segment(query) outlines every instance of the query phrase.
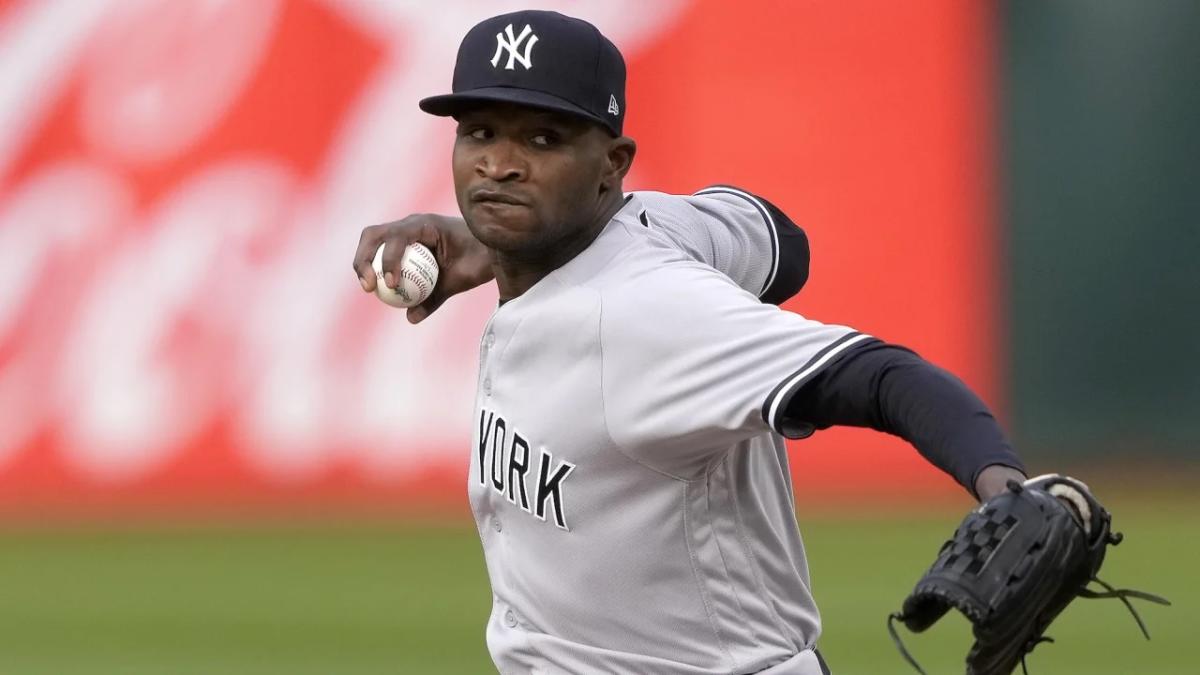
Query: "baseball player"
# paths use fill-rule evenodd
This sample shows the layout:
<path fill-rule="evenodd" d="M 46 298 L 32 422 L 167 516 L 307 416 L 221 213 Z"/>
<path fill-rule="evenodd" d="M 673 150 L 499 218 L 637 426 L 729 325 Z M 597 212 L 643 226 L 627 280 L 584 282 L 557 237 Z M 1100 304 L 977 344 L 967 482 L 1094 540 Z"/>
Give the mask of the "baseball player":
<path fill-rule="evenodd" d="M 419 240 L 435 248 L 443 269 L 438 294 L 408 316 L 418 322 L 451 294 L 495 278 L 501 301 L 482 334 L 468 491 L 494 593 L 486 644 L 502 673 L 829 674 L 816 648 L 821 623 L 810 587 L 805 551 L 797 529 L 784 438 L 800 439 L 831 425 L 863 426 L 899 435 L 981 500 L 999 494 L 1008 479 L 1024 480 L 1024 469 L 988 409 L 959 380 L 904 349 L 844 326 L 816 322 L 772 305 L 799 290 L 807 273 L 807 246 L 799 229 L 764 199 L 737 188 L 716 187 L 688 197 L 621 190 L 636 148 L 623 134 L 625 67 L 619 50 L 592 25 L 555 12 L 523 11 L 485 19 L 460 44 L 451 94 L 423 99 L 421 109 L 457 120 L 452 166 L 461 219 L 424 215 L 364 230 L 354 264 L 365 291 L 375 288 L 370 263 L 377 246 L 385 243 L 386 283 L 393 285 L 403 245 Z"/>

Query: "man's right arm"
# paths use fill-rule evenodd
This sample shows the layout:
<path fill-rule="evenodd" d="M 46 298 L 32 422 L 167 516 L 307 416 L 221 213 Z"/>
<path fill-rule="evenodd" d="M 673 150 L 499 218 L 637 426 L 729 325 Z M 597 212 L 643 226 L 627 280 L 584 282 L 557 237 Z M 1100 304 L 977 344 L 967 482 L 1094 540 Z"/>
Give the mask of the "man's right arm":
<path fill-rule="evenodd" d="M 688 197 L 648 192 L 632 193 L 643 203 L 637 217 L 647 227 L 662 233 L 671 244 L 697 261 L 709 265 L 767 303 L 780 304 L 798 293 L 808 278 L 809 254 L 807 235 L 768 200 L 733 187 L 713 186 Z M 488 250 L 473 237 L 462 218 L 435 214 L 415 214 L 400 220 L 364 228 L 352 263 L 364 291 L 373 293 L 376 281 L 371 265 L 377 247 L 385 246 L 383 261 L 386 282 L 392 286 L 399 277 L 400 263 L 405 246 L 421 242 L 433 251 L 439 264 L 439 280 L 428 300 L 406 312 L 410 322 L 419 323 L 450 297 L 493 280 Z"/>

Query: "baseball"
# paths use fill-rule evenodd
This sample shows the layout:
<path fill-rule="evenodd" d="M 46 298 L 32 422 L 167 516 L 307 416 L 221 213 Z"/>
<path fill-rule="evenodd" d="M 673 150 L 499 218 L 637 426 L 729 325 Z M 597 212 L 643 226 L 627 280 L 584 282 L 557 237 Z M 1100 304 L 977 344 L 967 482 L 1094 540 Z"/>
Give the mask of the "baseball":
<path fill-rule="evenodd" d="M 434 254 L 425 246 L 419 243 L 415 243 L 406 247 L 402 258 L 400 276 L 397 287 L 393 289 L 385 285 L 382 266 L 384 246 L 378 247 L 372 265 L 377 278 L 375 293 L 380 300 L 393 307 L 406 308 L 418 305 L 428 298 L 437 282 L 439 270 Z"/>

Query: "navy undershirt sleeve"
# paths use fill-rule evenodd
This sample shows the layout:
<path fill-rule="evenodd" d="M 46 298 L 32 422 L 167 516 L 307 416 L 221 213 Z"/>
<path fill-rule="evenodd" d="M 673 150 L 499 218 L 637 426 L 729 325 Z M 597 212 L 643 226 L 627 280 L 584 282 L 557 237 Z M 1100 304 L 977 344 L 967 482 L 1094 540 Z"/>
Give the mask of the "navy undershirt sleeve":
<path fill-rule="evenodd" d="M 994 417 L 983 402 L 955 376 L 901 347 L 876 341 L 838 360 L 803 386 L 788 403 L 786 414 L 789 419 L 810 423 L 819 430 L 836 425 L 865 427 L 899 436 L 914 445 L 927 460 L 950 475 L 973 495 L 977 475 L 987 466 L 999 464 L 1026 471 Z"/>

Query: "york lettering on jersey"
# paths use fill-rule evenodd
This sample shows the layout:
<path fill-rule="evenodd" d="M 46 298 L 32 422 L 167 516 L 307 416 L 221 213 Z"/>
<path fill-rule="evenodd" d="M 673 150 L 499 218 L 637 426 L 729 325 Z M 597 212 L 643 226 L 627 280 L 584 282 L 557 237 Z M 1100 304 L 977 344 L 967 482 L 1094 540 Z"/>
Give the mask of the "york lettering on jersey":
<path fill-rule="evenodd" d="M 477 452 L 479 485 L 488 486 L 525 512 L 545 521 L 551 516 L 557 527 L 568 531 L 564 491 L 565 481 L 575 468 L 573 463 L 561 459 L 555 464 L 553 453 L 543 448 L 538 449 L 538 466 L 534 474 L 532 498 L 529 489 L 531 467 L 531 442 L 525 438 L 502 417 L 491 411 L 482 408 L 480 412 Z"/>

